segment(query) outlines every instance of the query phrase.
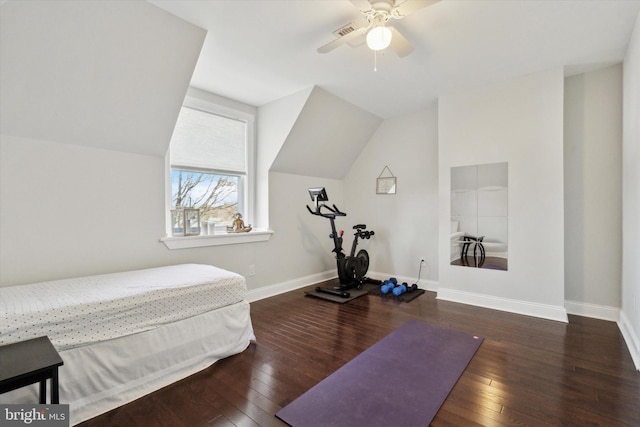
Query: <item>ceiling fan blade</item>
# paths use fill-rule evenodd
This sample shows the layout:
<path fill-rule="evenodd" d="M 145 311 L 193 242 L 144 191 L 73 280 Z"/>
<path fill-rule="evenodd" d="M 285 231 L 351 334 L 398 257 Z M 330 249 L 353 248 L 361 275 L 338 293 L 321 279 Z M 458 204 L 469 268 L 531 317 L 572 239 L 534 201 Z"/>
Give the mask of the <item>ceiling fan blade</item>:
<path fill-rule="evenodd" d="M 399 57 L 404 57 L 410 54 L 414 49 L 410 42 L 394 27 L 388 25 L 387 28 L 391 29 L 392 37 L 391 42 L 389 46 Z"/>
<path fill-rule="evenodd" d="M 371 3 L 367 0 L 350 0 L 350 1 L 359 11 L 368 10 L 372 9 Z"/>
<path fill-rule="evenodd" d="M 429 6 L 441 0 L 406 0 L 394 6 L 396 11 L 393 15 L 396 19 L 402 18 L 418 10 Z"/>
<path fill-rule="evenodd" d="M 327 53 L 340 46 L 347 43 L 352 40 L 366 33 L 366 27 L 362 27 L 354 30 L 340 37 L 317 49 L 317 53 Z"/>

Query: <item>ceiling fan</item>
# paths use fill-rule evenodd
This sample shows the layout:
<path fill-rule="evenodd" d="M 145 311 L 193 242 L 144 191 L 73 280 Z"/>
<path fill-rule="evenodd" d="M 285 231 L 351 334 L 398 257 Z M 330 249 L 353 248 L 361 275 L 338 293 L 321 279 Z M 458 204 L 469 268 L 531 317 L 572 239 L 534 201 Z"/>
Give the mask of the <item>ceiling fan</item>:
<path fill-rule="evenodd" d="M 355 6 L 359 8 L 361 13 L 366 19 L 367 23 L 357 28 L 352 24 L 342 27 L 335 32 L 339 37 L 316 50 L 320 53 L 327 53 L 339 46 L 355 41 L 357 38 L 366 34 L 366 41 L 369 48 L 376 51 L 389 47 L 401 57 L 406 56 L 413 51 L 413 47 L 407 39 L 392 25 L 388 25 L 388 21 L 392 19 L 401 19 L 418 10 L 435 3 L 440 0 L 350 0 Z"/>

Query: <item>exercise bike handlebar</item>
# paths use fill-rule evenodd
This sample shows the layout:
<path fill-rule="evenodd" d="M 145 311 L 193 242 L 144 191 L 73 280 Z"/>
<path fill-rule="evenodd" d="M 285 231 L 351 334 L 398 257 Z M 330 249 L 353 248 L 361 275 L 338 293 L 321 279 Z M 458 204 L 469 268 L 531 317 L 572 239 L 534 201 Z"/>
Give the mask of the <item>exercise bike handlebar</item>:
<path fill-rule="evenodd" d="M 315 211 L 313 210 L 307 205 L 306 206 L 309 212 L 314 215 L 321 216 L 327 218 L 334 218 L 337 216 L 346 216 L 347 214 L 341 211 L 336 207 L 335 203 L 330 207 L 324 204 L 322 204 L 317 207 Z M 324 208 L 328 210 L 332 213 L 324 213 L 320 210 Z"/>

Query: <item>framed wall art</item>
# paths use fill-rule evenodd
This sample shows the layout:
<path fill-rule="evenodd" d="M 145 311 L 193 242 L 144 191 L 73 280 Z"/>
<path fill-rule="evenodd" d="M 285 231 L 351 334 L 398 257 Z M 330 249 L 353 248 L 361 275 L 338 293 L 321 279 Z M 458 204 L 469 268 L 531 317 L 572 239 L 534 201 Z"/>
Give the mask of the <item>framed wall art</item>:
<path fill-rule="evenodd" d="M 376 181 L 376 194 L 396 194 L 397 184 L 397 179 L 392 173 L 388 166 L 385 166 Z M 387 175 L 384 174 L 387 173 Z"/>

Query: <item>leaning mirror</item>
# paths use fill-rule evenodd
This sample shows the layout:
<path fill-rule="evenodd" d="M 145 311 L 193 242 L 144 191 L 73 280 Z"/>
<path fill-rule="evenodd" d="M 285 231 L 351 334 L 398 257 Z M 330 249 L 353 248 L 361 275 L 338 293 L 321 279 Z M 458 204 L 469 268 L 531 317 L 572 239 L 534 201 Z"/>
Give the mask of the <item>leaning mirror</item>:
<path fill-rule="evenodd" d="M 450 258 L 451 265 L 502 270 L 508 270 L 508 163 L 498 163 L 455 167 L 451 167 L 451 199 L 450 236 L 451 251 Z"/>

